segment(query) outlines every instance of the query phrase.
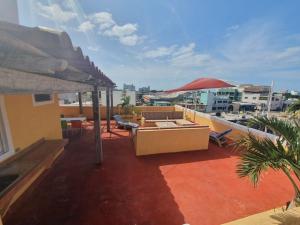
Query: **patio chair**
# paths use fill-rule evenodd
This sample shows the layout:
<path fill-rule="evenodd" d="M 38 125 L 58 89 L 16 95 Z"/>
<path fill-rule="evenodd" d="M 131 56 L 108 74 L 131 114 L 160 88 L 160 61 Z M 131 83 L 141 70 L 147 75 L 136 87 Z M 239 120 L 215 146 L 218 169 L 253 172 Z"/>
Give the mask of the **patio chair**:
<path fill-rule="evenodd" d="M 224 144 L 227 143 L 226 135 L 227 135 L 232 132 L 232 129 L 227 129 L 229 130 L 226 130 L 220 133 L 211 131 L 209 135 L 210 140 L 218 144 L 219 147 L 223 147 Z"/>
<path fill-rule="evenodd" d="M 140 126 L 136 123 L 134 123 L 123 120 L 123 118 L 119 115 L 114 115 L 113 117 L 116 122 L 116 127 L 126 129 L 138 128 Z"/>

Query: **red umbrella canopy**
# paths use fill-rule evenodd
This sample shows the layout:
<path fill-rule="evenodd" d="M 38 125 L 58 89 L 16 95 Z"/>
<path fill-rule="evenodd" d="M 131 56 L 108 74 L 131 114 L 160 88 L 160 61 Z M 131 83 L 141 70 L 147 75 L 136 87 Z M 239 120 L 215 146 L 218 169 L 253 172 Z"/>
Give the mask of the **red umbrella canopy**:
<path fill-rule="evenodd" d="M 166 91 L 168 93 L 185 91 L 189 91 L 205 89 L 226 88 L 224 87 L 236 87 L 224 81 L 218 79 L 210 78 L 199 78 L 181 87 L 174 89 L 173 89 Z"/>

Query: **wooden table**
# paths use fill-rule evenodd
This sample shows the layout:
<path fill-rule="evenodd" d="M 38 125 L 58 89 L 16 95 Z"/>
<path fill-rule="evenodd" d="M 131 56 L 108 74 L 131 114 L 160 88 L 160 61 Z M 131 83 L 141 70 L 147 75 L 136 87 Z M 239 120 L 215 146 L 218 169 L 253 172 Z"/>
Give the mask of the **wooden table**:
<path fill-rule="evenodd" d="M 178 119 L 180 120 L 176 120 L 176 124 L 180 126 L 193 125 L 194 125 L 194 123 L 184 119 Z"/>
<path fill-rule="evenodd" d="M 177 124 L 173 122 L 167 122 L 169 121 L 165 122 L 156 122 L 155 125 L 160 128 L 167 128 L 174 127 L 178 127 L 178 125 Z"/>

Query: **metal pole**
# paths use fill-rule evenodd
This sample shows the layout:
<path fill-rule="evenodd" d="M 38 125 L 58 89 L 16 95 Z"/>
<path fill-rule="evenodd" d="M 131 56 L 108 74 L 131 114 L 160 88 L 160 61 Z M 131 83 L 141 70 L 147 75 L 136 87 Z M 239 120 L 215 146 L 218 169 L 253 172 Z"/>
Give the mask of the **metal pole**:
<path fill-rule="evenodd" d="M 196 92 L 194 92 L 194 121 L 195 123 L 196 113 L 196 103 L 197 105 L 196 100 Z"/>
<path fill-rule="evenodd" d="M 273 90 L 274 83 L 272 80 L 269 92 L 268 100 L 267 105 L 267 118 L 270 118 L 271 104 L 272 104 Z M 265 127 L 265 131 L 266 133 L 268 129 L 266 128 L 268 127 Z"/>
<path fill-rule="evenodd" d="M 97 86 L 95 84 L 94 89 L 94 90 L 92 93 L 93 109 L 94 127 L 95 140 L 96 154 L 96 162 L 97 164 L 101 164 L 103 160 L 102 142 L 101 137 L 101 133 L 100 124 L 101 120 L 99 110 L 99 91 Z"/>
<path fill-rule="evenodd" d="M 110 104 L 111 108 L 111 113 L 110 111 L 111 119 L 114 114 L 114 110 L 113 99 L 113 88 L 110 89 L 111 93 L 111 106 Z"/>
<path fill-rule="evenodd" d="M 78 92 L 78 96 L 79 106 L 79 114 L 82 115 L 83 113 L 82 98 L 82 93 L 80 92 Z"/>
<path fill-rule="evenodd" d="M 107 128 L 107 132 L 110 132 L 110 91 L 109 87 L 106 87 L 106 114 Z"/>
<path fill-rule="evenodd" d="M 185 120 L 187 117 L 187 96 L 185 93 L 184 97 L 185 101 L 185 105 L 184 108 L 185 106 L 184 110 Z"/>
<path fill-rule="evenodd" d="M 270 116 L 271 106 L 272 102 L 273 92 L 274 81 L 272 81 L 271 84 L 269 93 L 268 102 L 267 115 L 268 119 Z"/>

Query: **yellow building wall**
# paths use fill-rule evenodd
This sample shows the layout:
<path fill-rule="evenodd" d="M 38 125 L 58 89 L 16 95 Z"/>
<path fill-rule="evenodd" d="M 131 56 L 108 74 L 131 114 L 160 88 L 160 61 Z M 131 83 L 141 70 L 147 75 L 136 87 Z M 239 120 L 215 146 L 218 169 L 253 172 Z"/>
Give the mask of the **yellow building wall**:
<path fill-rule="evenodd" d="M 27 147 L 42 138 L 49 139 L 62 139 L 62 135 L 60 121 L 60 111 L 58 103 L 58 99 L 55 94 L 53 103 L 43 105 L 35 106 L 33 104 L 33 99 L 32 95 L 6 95 L 4 97 L 8 120 L 10 127 L 13 144 L 15 149 L 23 149 Z"/>

